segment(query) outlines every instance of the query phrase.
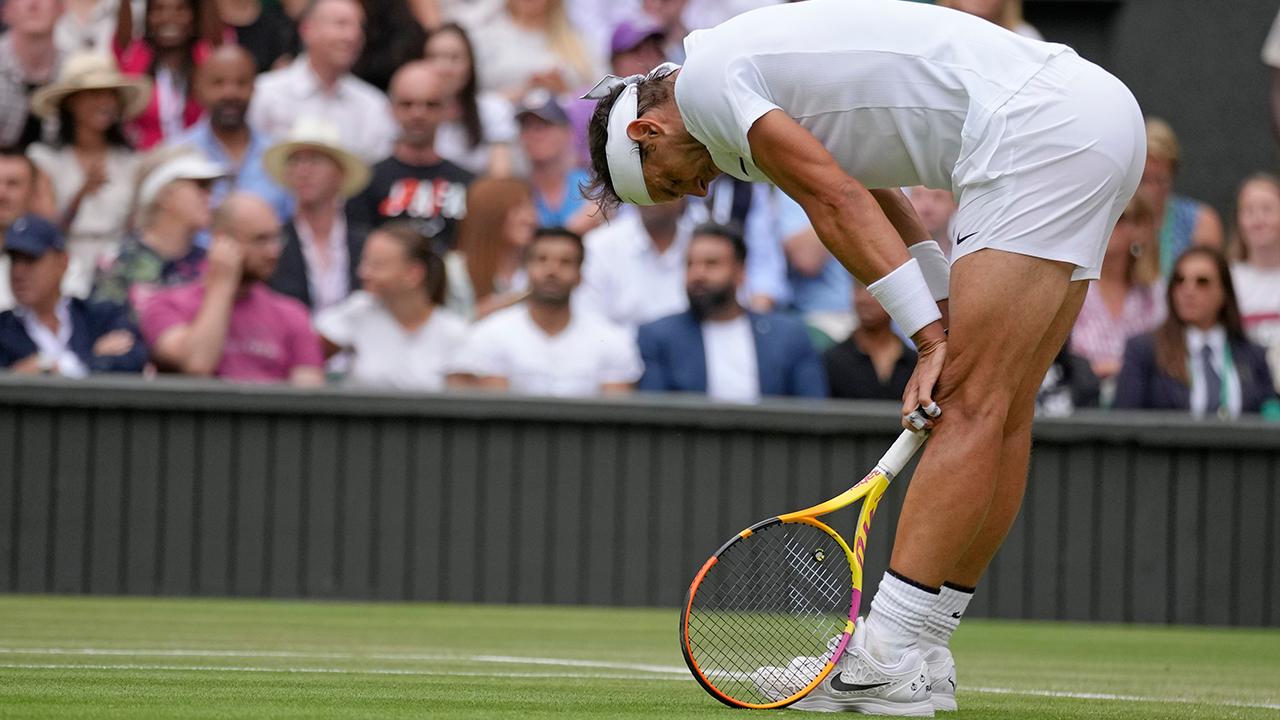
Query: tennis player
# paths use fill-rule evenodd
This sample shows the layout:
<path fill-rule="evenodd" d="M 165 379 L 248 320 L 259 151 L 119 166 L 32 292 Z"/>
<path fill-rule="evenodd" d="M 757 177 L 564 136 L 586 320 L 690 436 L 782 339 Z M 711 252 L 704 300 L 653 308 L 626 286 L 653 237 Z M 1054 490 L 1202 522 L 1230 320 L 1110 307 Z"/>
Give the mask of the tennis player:
<path fill-rule="evenodd" d="M 903 399 L 904 425 L 918 408 L 930 409 L 932 435 L 906 496 L 888 571 L 839 668 L 796 707 L 923 716 L 955 707 L 955 664 L 946 646 L 980 579 L 1015 518 L 1025 489 L 1036 391 L 1073 325 L 1090 280 L 1098 278 L 1108 235 L 1137 186 L 1145 158 L 1144 124 L 1135 99 L 1121 82 L 1065 46 L 1029 40 L 965 13 L 899 0 L 811 0 L 755 10 L 686 37 L 684 66 L 665 64 L 642 76 L 604 78 L 586 97 L 599 100 L 590 125 L 594 196 L 606 205 L 659 203 L 705 192 L 718 174 L 774 184 L 802 205 L 826 247 L 873 293 L 918 347 L 919 359 Z M 916 185 L 952 190 L 959 200 L 950 265 L 897 188 Z"/>

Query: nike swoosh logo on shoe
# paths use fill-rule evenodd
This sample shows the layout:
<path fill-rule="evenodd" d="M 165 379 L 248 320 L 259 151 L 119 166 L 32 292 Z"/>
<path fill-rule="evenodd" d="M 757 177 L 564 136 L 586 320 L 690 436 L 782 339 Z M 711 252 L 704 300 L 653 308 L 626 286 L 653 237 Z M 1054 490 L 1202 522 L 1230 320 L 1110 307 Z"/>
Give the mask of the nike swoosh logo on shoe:
<path fill-rule="evenodd" d="M 873 689 L 890 684 L 889 682 L 884 682 L 872 684 L 852 684 L 843 682 L 840 677 L 840 673 L 835 673 L 830 681 L 830 685 L 833 690 L 843 692 L 864 691 Z"/>

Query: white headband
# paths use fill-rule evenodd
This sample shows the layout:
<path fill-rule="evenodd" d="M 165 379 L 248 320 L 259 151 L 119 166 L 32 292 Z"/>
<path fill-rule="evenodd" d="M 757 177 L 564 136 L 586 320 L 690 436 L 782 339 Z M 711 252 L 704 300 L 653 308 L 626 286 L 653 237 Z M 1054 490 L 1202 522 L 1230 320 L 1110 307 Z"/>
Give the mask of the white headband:
<path fill-rule="evenodd" d="M 645 75 L 636 74 L 624 78 L 613 75 L 607 75 L 581 98 L 598 100 L 606 98 L 619 86 L 625 87 L 609 111 L 605 151 L 611 182 L 615 192 L 622 201 L 637 205 L 654 205 L 644 181 L 639 144 L 628 137 L 627 126 L 638 117 L 638 84 L 642 81 L 663 77 L 678 69 L 679 65 L 668 62 L 659 65 Z"/>

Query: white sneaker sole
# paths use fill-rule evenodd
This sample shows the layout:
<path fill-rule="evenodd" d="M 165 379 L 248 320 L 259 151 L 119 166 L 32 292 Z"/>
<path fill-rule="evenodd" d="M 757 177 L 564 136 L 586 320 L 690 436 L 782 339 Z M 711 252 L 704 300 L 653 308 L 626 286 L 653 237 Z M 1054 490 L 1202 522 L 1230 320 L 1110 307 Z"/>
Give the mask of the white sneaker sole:
<path fill-rule="evenodd" d="M 851 699 L 840 699 L 824 697 L 803 698 L 791 705 L 787 709 L 821 712 L 850 712 L 884 716 L 933 717 L 935 707 L 929 699 L 912 703 L 897 703 L 869 698 Z"/>

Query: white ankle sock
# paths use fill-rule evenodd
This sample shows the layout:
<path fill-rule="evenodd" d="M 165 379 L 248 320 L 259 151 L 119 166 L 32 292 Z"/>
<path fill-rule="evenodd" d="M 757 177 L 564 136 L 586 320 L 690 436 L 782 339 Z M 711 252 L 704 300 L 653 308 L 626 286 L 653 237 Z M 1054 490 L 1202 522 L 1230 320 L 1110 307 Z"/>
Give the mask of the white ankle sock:
<path fill-rule="evenodd" d="M 927 648 L 936 646 L 947 647 L 953 631 L 957 628 L 968 605 L 973 596 L 973 590 L 963 590 L 944 584 L 939 593 L 937 601 L 927 616 L 919 641 L 921 646 Z"/>
<path fill-rule="evenodd" d="M 882 578 L 867 618 L 867 648 L 878 661 L 888 664 L 896 664 L 908 650 L 916 647 L 927 617 L 938 599 L 939 591 L 927 589 L 889 571 Z"/>

